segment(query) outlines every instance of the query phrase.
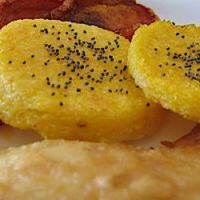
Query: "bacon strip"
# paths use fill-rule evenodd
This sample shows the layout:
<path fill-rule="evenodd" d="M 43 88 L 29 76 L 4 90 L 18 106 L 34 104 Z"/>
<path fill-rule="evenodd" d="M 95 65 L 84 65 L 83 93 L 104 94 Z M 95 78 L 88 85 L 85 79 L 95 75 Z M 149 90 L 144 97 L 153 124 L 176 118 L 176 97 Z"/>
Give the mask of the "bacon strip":
<path fill-rule="evenodd" d="M 190 146 L 199 145 L 200 143 L 200 125 L 198 125 L 190 132 L 192 133 L 186 134 L 188 135 L 182 137 L 175 142 L 173 143 L 174 142 L 163 141 L 162 143 L 163 145 L 168 147 L 173 148 L 181 146 Z"/>
<path fill-rule="evenodd" d="M 111 30 L 128 38 L 131 39 L 136 29 L 142 24 L 149 24 L 153 22 L 158 19 L 156 15 L 149 9 L 131 0 L 65 0 L 32 0 L 30 3 L 30 0 L 0 0 L 0 28 L 13 20 L 30 18 L 29 19 L 41 18 L 50 19 L 68 20 L 75 22 L 83 23 L 91 25 L 96 25 L 105 29 Z"/>
<path fill-rule="evenodd" d="M 74 3 L 74 0 L 32 0 L 30 3 L 30 0 L 0 0 L 0 27 L 2 27 L 8 23 L 14 20 L 20 19 L 24 19 L 28 18 L 29 19 L 42 18 L 46 19 L 57 18 L 62 17 L 63 13 L 66 12 L 71 9 Z"/>
<path fill-rule="evenodd" d="M 96 25 L 105 29 L 113 31 L 124 36 L 130 40 L 136 29 L 142 24 L 149 24 L 153 22 L 158 19 L 156 15 L 149 9 L 139 4 L 137 4 L 133 1 L 127 0 L 117 0 L 113 1 L 109 0 L 105 1 L 97 0 L 92 2 L 92 5 L 90 0 L 82 1 L 78 0 L 78 2 L 75 7 L 62 18 L 64 20 L 69 20 L 75 22 L 88 24 L 92 25 Z"/>

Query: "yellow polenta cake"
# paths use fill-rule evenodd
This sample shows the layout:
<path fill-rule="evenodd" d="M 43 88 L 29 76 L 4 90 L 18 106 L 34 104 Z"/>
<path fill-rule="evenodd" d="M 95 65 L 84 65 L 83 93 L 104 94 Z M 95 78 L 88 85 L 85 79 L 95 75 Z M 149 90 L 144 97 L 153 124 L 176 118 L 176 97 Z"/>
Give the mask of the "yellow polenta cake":
<path fill-rule="evenodd" d="M 147 96 L 147 97 L 156 102 L 159 102 L 164 107 L 180 114 L 187 118 L 200 122 L 200 28 L 193 25 L 183 26 L 177 26 L 169 22 L 164 21 L 162 22 L 157 22 L 149 26 L 144 26 L 139 29 L 133 39 L 131 45 L 129 52 L 129 70 L 135 79 L 136 83 L 141 87 Z"/>
<path fill-rule="evenodd" d="M 159 125 L 162 117 L 162 110 L 159 105 L 153 103 L 146 99 L 142 91 L 135 85 L 134 81 L 127 71 L 127 56 L 129 45 L 129 41 L 124 38 L 113 33 L 96 27 L 66 22 L 42 20 L 20 20 L 12 23 L 3 28 L 0 34 L 0 118 L 6 123 L 18 128 L 35 130 L 46 138 L 56 138 L 75 139 L 95 141 L 129 141 L 140 138 L 155 131 Z"/>

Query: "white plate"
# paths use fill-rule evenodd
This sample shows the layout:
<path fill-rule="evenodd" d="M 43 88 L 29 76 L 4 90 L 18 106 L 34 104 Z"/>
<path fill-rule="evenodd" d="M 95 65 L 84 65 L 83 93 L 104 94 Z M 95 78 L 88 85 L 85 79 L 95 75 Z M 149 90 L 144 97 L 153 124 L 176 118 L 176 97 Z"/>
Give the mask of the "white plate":
<path fill-rule="evenodd" d="M 155 11 L 161 19 L 166 19 L 171 20 L 179 24 L 196 24 L 200 25 L 200 0 L 138 0 L 137 2 L 144 4 L 151 8 Z"/>
<path fill-rule="evenodd" d="M 199 12 L 200 4 L 200 0 L 141 0 L 137 1 L 153 9 L 161 19 L 171 20 L 179 24 L 200 24 L 200 10 Z M 174 141 L 184 135 L 190 132 L 195 125 L 195 123 L 184 119 L 178 115 L 173 113 L 169 112 L 165 121 L 165 123 L 157 133 L 153 136 L 149 138 L 139 141 L 135 142 L 136 147 L 137 145 L 146 147 L 153 146 L 158 146 L 162 140 Z M 42 139 L 36 134 L 32 132 L 21 131 L 13 128 L 4 126 L 0 128 L 0 147 L 16 146 L 29 143 L 40 140 Z"/>

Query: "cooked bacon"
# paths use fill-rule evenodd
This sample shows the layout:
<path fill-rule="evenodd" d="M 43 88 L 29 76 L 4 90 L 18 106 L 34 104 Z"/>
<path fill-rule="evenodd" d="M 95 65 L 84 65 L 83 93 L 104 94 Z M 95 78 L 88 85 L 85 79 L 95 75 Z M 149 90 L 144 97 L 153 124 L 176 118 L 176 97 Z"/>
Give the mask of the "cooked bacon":
<path fill-rule="evenodd" d="M 76 4 L 78 4 L 80 6 L 91 6 L 99 4 L 106 5 L 113 5 L 122 4 L 131 5 L 137 1 L 133 0 L 76 0 Z"/>
<path fill-rule="evenodd" d="M 132 0 L 32 0 L 30 3 L 30 0 L 0 0 L 0 28 L 10 22 L 17 19 L 22 19 L 29 18 L 33 19 L 38 18 L 52 19 L 69 20 L 75 22 L 83 23 L 91 25 L 96 25 L 105 29 L 111 30 L 128 38 L 131 39 L 136 29 L 142 24 L 149 24 L 155 21 L 157 17 L 151 10 L 139 4 Z"/>
<path fill-rule="evenodd" d="M 172 148 L 182 146 L 190 146 L 199 145 L 200 143 L 200 125 L 197 125 L 188 135 L 184 136 L 183 137 L 179 139 L 175 142 L 174 143 L 166 141 L 162 142 L 162 144 L 168 147 Z"/>
<path fill-rule="evenodd" d="M 133 1 L 127 0 L 113 0 L 115 1 L 107 0 L 96 0 L 91 4 L 90 0 L 83 1 L 77 0 L 76 6 L 62 18 L 64 20 L 69 20 L 75 22 L 83 23 L 92 25 L 96 25 L 105 29 L 111 30 L 126 37 L 126 38 L 131 39 L 136 29 L 142 24 L 149 24 L 155 21 L 157 17 L 151 10 L 139 4 L 137 4 Z"/>
<path fill-rule="evenodd" d="M 64 12 L 66 12 L 71 9 L 74 3 L 74 0 L 31 0 L 33 1 L 27 0 L 0 0 L 0 27 L 1 27 L 14 20 L 20 19 L 24 19 L 29 18 L 29 19 L 42 18 L 48 19 L 55 18 L 61 18 Z"/>

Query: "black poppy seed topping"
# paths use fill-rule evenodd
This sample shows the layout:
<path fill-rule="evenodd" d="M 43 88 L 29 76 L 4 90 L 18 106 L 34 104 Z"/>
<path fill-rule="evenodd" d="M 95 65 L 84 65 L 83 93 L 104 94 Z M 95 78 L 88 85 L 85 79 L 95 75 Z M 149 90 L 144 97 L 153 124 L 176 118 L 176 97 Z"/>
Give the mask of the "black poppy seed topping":
<path fill-rule="evenodd" d="M 52 38 L 53 43 L 49 42 L 44 43 L 44 48 L 46 51 L 49 58 L 48 60 L 44 59 L 41 65 L 49 67 L 43 69 L 48 69 L 53 68 L 56 64 L 56 67 L 60 66 L 60 69 L 57 69 L 55 76 L 52 77 L 52 74 L 46 77 L 45 84 L 49 86 L 47 87 L 52 90 L 51 96 L 55 96 L 57 93 L 63 97 L 67 97 L 66 93 L 68 90 L 73 91 L 79 94 L 79 95 L 83 94 L 86 89 L 92 91 L 96 90 L 96 86 L 104 83 L 109 85 L 111 82 L 115 81 L 120 87 L 116 89 L 109 89 L 105 92 L 112 94 L 113 93 L 119 93 L 128 94 L 129 92 L 123 85 L 124 81 L 130 80 L 127 74 L 127 67 L 120 58 L 118 61 L 114 52 L 119 48 L 121 44 L 120 37 L 118 36 L 111 40 L 106 42 L 104 46 L 99 45 L 95 36 L 88 37 L 88 39 L 82 39 L 80 34 L 87 35 L 89 31 L 84 30 L 79 34 L 73 24 L 69 24 L 67 30 L 60 31 L 58 27 L 52 25 L 48 27 L 39 28 L 39 26 L 33 24 L 33 28 L 37 30 L 45 37 Z M 92 59 L 96 60 L 103 68 L 101 72 L 95 65 L 91 66 L 91 61 Z M 111 69 L 107 68 L 107 64 L 112 65 L 113 62 L 113 65 Z M 81 88 L 79 88 L 76 82 L 79 81 L 78 85 L 79 84 L 83 83 Z M 33 54 L 29 57 L 37 59 L 37 57 Z M 62 106 L 65 104 L 61 101 L 58 105 Z M 26 61 L 21 62 L 25 65 Z M 32 74 L 32 77 L 35 77 L 35 74 Z M 115 73 L 111 71 L 115 69 Z M 49 41 L 45 39 L 44 41 Z"/>
<path fill-rule="evenodd" d="M 65 103 L 61 102 L 59 104 L 61 107 L 65 105 L 63 104 Z"/>
<path fill-rule="evenodd" d="M 122 60 L 119 60 L 118 63 L 121 64 L 122 62 Z"/>
<path fill-rule="evenodd" d="M 75 90 L 79 93 L 82 91 L 80 90 L 82 89 L 78 88 Z"/>
<path fill-rule="evenodd" d="M 151 104 L 149 102 L 145 105 L 148 107 L 150 107 Z"/>
<path fill-rule="evenodd" d="M 183 71 L 183 75 L 187 78 L 193 81 L 197 81 L 200 83 L 200 43 L 195 41 L 190 44 L 186 46 L 185 47 L 185 51 L 183 48 L 183 52 L 176 52 L 171 48 L 169 46 L 163 49 L 166 51 L 166 55 L 168 58 L 169 62 L 163 62 L 158 64 L 158 68 L 159 67 L 163 69 L 167 67 L 171 67 L 176 68 Z M 176 32 L 175 35 L 175 37 L 180 36 L 177 38 L 181 40 L 186 38 L 187 37 L 180 32 Z M 165 77 L 167 74 L 164 72 L 162 72 L 160 76 Z M 154 48 L 155 53 L 156 55 L 157 49 L 157 48 Z"/>
<path fill-rule="evenodd" d="M 166 73 L 161 73 L 161 76 L 164 77 L 166 76 Z"/>
<path fill-rule="evenodd" d="M 123 69 L 123 71 L 126 71 L 128 67 L 125 65 Z"/>

